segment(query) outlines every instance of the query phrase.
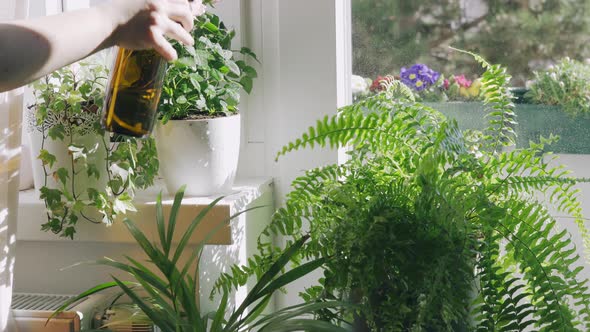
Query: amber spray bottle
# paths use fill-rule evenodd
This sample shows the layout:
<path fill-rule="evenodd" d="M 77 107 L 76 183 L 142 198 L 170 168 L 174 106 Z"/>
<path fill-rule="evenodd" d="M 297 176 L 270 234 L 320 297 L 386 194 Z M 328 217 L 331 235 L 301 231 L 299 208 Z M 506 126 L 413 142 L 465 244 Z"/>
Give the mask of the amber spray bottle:
<path fill-rule="evenodd" d="M 111 72 L 103 109 L 102 124 L 105 129 L 116 134 L 137 137 L 148 137 L 151 133 L 157 117 L 157 111 L 167 67 L 167 61 L 153 50 L 130 50 L 123 48 L 119 48 L 114 65 Z"/>

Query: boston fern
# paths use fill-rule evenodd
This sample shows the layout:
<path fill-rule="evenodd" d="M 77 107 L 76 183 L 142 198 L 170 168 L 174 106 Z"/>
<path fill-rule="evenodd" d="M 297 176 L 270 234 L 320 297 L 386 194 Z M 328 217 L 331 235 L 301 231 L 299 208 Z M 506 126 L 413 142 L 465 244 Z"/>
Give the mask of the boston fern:
<path fill-rule="evenodd" d="M 514 143 L 512 103 L 507 87 L 510 78 L 502 67 L 489 64 L 475 55 L 486 71 L 481 80 L 490 126 L 483 132 L 459 130 L 455 121 L 447 120 L 435 110 L 415 102 L 395 83 L 382 93 L 341 109 L 338 115 L 321 120 L 299 139 L 285 147 L 278 155 L 313 146 L 351 147 L 350 158 L 344 163 L 311 170 L 294 181 L 292 191 L 264 234 L 285 236 L 290 244 L 305 233 L 311 237 L 293 262 L 329 257 L 320 286 L 308 289 L 303 296 L 306 300 L 327 301 L 341 298 L 358 304 L 361 309 L 319 314 L 322 318 L 335 321 L 340 319 L 353 320 L 356 331 L 574 331 L 590 329 L 590 294 L 587 280 L 581 280 L 582 263 L 570 235 L 558 223 L 552 212 L 570 216 L 576 222 L 587 246 L 588 239 L 574 185 L 580 180 L 569 177 L 564 168 L 551 166 L 549 156 L 542 156 L 543 144 L 533 144 L 527 149 L 505 149 Z M 236 268 L 218 281 L 218 289 L 225 289 L 244 283 L 248 275 L 259 273 L 278 249 L 263 236 L 258 244 L 264 255 L 252 259 L 249 266 Z"/>

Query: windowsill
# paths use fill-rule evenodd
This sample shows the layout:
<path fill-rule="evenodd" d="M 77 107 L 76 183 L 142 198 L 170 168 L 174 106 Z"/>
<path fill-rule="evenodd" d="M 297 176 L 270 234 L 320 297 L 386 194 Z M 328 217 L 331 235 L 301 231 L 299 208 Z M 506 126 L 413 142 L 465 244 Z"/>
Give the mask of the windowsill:
<path fill-rule="evenodd" d="M 264 194 L 272 192 L 273 182 L 271 178 L 261 177 L 263 178 L 249 178 L 236 180 L 232 193 L 228 194 L 209 212 L 208 217 L 201 222 L 189 243 L 195 244 L 203 240 L 206 235 L 220 223 L 228 220 L 230 216 L 247 208 Z M 41 225 L 46 221 L 45 206 L 34 189 L 20 192 L 19 201 L 17 240 L 22 241 L 73 241 L 67 238 L 61 238 L 54 234 L 41 231 Z M 138 211 L 126 216 L 135 222 L 145 233 L 149 240 L 157 239 L 155 216 L 156 195 L 161 189 L 164 193 L 163 201 L 164 213 L 166 218 L 173 201 L 173 195 L 165 194 L 165 190 L 160 184 L 149 190 L 137 195 L 135 205 Z M 125 217 L 121 217 L 111 226 L 107 227 L 103 224 L 97 225 L 79 220 L 74 241 L 87 242 L 136 243 L 128 232 L 121 221 Z M 184 197 L 177 221 L 177 229 L 184 229 L 198 213 L 219 196 L 207 197 Z M 233 243 L 230 225 L 226 225 L 218 230 L 208 242 L 210 244 L 229 244 Z M 175 243 L 182 236 L 182 232 L 176 232 Z"/>

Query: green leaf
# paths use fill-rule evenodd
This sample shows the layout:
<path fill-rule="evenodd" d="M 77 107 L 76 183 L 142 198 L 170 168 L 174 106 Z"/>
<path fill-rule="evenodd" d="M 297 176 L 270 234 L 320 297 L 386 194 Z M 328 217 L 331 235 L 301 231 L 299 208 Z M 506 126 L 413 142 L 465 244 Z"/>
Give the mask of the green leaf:
<path fill-rule="evenodd" d="M 259 61 L 256 54 L 249 48 L 245 47 L 242 47 L 240 51 L 241 54 L 247 55 L 249 56 L 258 62 L 260 62 Z"/>
<path fill-rule="evenodd" d="M 181 186 L 183 187 L 179 188 L 175 195 L 172 207 L 171 208 L 168 221 L 168 229 L 166 234 L 160 234 L 160 238 L 166 238 L 167 256 L 171 246 L 173 239 L 174 233 L 177 221 L 177 217 L 182 204 L 182 202 L 186 188 L 186 186 Z M 160 204 L 161 209 L 161 200 L 156 204 Z M 203 218 L 206 213 L 205 211 L 201 218 Z M 195 220 L 196 220 L 200 217 L 198 215 Z"/>
<path fill-rule="evenodd" d="M 250 66 L 247 66 L 243 68 L 244 73 L 248 76 L 252 78 L 257 78 L 258 76 L 256 69 Z"/>
<path fill-rule="evenodd" d="M 66 182 L 69 177 L 69 173 L 67 169 L 63 168 L 59 168 L 55 173 L 55 174 L 59 180 L 63 185 L 66 185 Z"/>
<path fill-rule="evenodd" d="M 215 33 L 219 31 L 219 28 L 217 26 L 210 22 L 207 22 L 203 24 L 202 27 L 210 32 Z"/>
<path fill-rule="evenodd" d="M 162 194 L 161 190 L 158 194 L 156 202 L 156 220 L 157 228 L 161 246 L 164 251 L 166 257 L 168 257 L 170 248 L 166 239 L 166 229 L 162 206 Z"/>
<path fill-rule="evenodd" d="M 39 154 L 37 158 L 42 161 L 43 166 L 44 165 L 48 165 L 50 168 L 53 167 L 53 166 L 57 160 L 55 156 L 44 149 L 41 149 Z"/>
<path fill-rule="evenodd" d="M 137 212 L 132 199 L 128 194 L 129 193 L 125 192 L 119 196 L 114 200 L 113 205 L 113 209 L 116 214 L 126 214 L 127 212 L 128 211 Z"/>
<path fill-rule="evenodd" d="M 186 104 L 188 102 L 186 97 L 184 96 L 180 96 L 176 99 L 176 103 L 180 104 L 183 105 L 181 104 Z"/>
<path fill-rule="evenodd" d="M 64 140 L 65 136 L 65 127 L 61 124 L 55 124 L 55 125 L 49 128 L 47 132 L 47 135 L 53 140 Z"/>
<path fill-rule="evenodd" d="M 101 174 L 96 164 L 88 163 L 86 165 L 86 169 L 87 175 L 89 178 L 92 177 L 99 179 Z"/>
<path fill-rule="evenodd" d="M 289 271 L 274 280 L 267 286 L 257 294 L 257 297 L 262 297 L 271 294 L 294 281 L 299 279 L 306 275 L 307 275 L 320 267 L 326 262 L 327 258 L 321 258 L 308 262 Z"/>
<path fill-rule="evenodd" d="M 194 55 L 195 65 L 198 67 L 204 68 L 208 67 L 208 64 L 209 52 L 204 50 L 197 50 L 195 56 Z"/>
<path fill-rule="evenodd" d="M 237 76 L 241 75 L 242 72 L 241 71 L 239 67 L 234 61 L 228 60 L 227 62 L 226 60 L 226 65 L 231 71 L 231 72 Z"/>
<path fill-rule="evenodd" d="M 253 82 L 252 78 L 248 76 L 244 76 L 240 81 L 240 83 L 245 91 L 249 94 L 250 94 L 253 88 Z"/>
<path fill-rule="evenodd" d="M 221 300 L 220 305 L 217 310 L 215 316 L 211 325 L 211 331 L 220 331 L 224 320 L 224 314 L 225 316 L 227 306 L 229 301 L 228 300 L 229 296 L 228 292 L 224 292 Z"/>
<path fill-rule="evenodd" d="M 326 332 L 347 332 L 350 330 L 340 327 L 336 326 L 328 322 L 316 320 L 308 319 L 293 319 L 262 327 L 260 331 L 263 332 L 280 332 L 303 331 Z"/>
<path fill-rule="evenodd" d="M 166 331 L 175 331 L 175 327 L 177 326 L 174 321 L 170 319 L 172 317 L 163 315 L 162 313 L 149 305 L 143 300 L 130 288 L 126 284 L 122 282 L 118 279 L 112 276 L 116 283 L 125 293 L 150 319 L 157 326 L 162 329 Z"/>
<path fill-rule="evenodd" d="M 83 299 L 91 295 L 96 294 L 104 290 L 109 289 L 114 287 L 118 287 L 119 284 L 116 282 L 108 282 L 96 286 L 89 289 L 83 292 L 71 299 L 66 301 L 63 305 L 54 311 L 49 317 L 46 322 L 46 324 L 52 319 L 59 314 L 74 304 Z M 135 285 L 132 283 L 126 282 L 126 284 Z"/>
<path fill-rule="evenodd" d="M 197 60 L 196 62 L 195 58 L 187 57 L 183 57 L 178 59 L 177 59 L 175 63 L 179 68 L 188 67 L 194 67 L 198 65 Z"/>

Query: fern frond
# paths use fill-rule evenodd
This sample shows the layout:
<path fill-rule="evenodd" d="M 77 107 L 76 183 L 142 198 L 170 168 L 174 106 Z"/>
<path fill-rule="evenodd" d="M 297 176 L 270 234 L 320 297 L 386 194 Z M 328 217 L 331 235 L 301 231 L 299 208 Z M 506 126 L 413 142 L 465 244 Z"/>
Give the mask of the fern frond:
<path fill-rule="evenodd" d="M 451 47 L 454 50 L 472 56 L 485 70 L 481 77 L 481 88 L 488 119 L 488 127 L 484 130 L 486 145 L 492 152 L 499 152 L 502 147 L 515 145 L 516 134 L 514 130 L 516 123 L 516 116 L 513 110 L 512 95 L 509 90 L 511 77 L 505 68 L 499 65 L 493 65 L 486 61 L 483 57 L 471 52 Z"/>

